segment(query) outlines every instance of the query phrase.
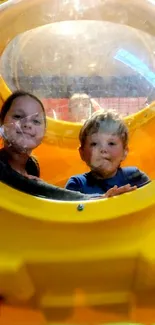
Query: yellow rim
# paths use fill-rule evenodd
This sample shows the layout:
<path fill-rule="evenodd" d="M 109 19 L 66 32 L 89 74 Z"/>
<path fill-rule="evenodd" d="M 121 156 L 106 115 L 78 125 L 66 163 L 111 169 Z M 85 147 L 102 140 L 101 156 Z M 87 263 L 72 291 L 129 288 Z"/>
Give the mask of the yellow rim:
<path fill-rule="evenodd" d="M 123 216 L 138 213 L 143 211 L 149 207 L 150 208 L 155 206 L 154 196 L 155 190 L 155 181 L 152 181 L 151 183 L 133 192 L 109 199 L 99 200 L 86 201 L 82 202 L 84 208 L 80 211 L 78 211 L 78 206 L 80 202 L 74 202 L 58 201 L 48 200 L 32 196 L 18 191 L 0 182 L 0 198 L 1 196 L 0 208 L 4 211 L 10 211 L 11 213 L 15 213 L 19 215 L 22 215 L 28 218 L 33 218 L 37 220 L 47 221 L 62 222 L 83 223 L 94 222 L 103 220 L 116 219 Z M 55 211 L 55 213 L 51 213 L 51 211 Z"/>

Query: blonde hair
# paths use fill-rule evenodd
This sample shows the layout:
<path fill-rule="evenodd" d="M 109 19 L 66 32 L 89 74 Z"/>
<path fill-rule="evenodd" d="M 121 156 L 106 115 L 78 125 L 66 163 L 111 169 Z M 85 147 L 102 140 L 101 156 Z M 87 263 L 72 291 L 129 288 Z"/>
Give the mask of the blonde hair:
<path fill-rule="evenodd" d="M 79 100 L 88 99 L 89 101 L 91 106 L 91 110 L 92 112 L 93 104 L 92 106 L 92 101 L 89 95 L 85 93 L 76 93 L 72 95 L 69 99 L 69 103 L 68 106 L 70 110 L 71 101 L 74 100 L 81 99 Z"/>
<path fill-rule="evenodd" d="M 89 95 L 85 93 L 75 93 L 69 98 L 69 100 L 76 99 L 80 99 L 78 98 L 83 99 L 91 99 Z"/>
<path fill-rule="evenodd" d="M 98 132 L 109 133 L 116 135 L 117 135 L 121 138 L 124 148 L 127 146 L 128 142 L 128 129 L 120 115 L 115 111 L 113 110 L 104 111 L 106 110 L 100 110 L 96 112 L 88 119 L 86 121 L 82 127 L 79 134 L 79 138 L 81 146 L 82 149 L 85 144 L 86 138 L 86 137 L 93 134 Z"/>

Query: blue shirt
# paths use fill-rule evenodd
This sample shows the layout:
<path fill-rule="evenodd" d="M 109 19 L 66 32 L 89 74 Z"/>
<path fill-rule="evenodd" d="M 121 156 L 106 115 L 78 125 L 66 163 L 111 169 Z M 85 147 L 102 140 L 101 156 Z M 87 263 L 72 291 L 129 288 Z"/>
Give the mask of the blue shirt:
<path fill-rule="evenodd" d="M 119 187 L 129 184 L 133 186 L 141 187 L 150 182 L 150 180 L 148 176 L 137 168 L 135 167 L 127 167 L 123 168 L 119 168 L 115 176 L 111 178 L 107 179 L 99 179 L 95 178 L 91 171 L 86 173 L 73 176 L 69 179 L 66 185 L 66 189 L 68 189 L 74 191 L 78 191 L 85 194 L 102 194 L 106 193 L 109 189 L 116 185 Z"/>

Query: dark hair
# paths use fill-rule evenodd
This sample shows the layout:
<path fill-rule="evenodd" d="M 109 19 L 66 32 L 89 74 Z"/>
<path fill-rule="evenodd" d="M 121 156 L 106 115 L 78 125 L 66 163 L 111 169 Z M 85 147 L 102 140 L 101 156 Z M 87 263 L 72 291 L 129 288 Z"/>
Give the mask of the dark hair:
<path fill-rule="evenodd" d="M 15 99 L 21 97 L 25 97 L 27 96 L 32 98 L 37 101 L 40 105 L 42 109 L 44 116 L 45 124 L 46 126 L 46 116 L 44 107 L 41 101 L 34 95 L 30 93 L 26 92 L 22 90 L 18 90 L 18 91 L 13 92 L 6 100 L 3 104 L 1 109 L 0 116 L 0 123 L 2 124 L 4 121 L 6 115 L 11 107 L 12 104 Z"/>

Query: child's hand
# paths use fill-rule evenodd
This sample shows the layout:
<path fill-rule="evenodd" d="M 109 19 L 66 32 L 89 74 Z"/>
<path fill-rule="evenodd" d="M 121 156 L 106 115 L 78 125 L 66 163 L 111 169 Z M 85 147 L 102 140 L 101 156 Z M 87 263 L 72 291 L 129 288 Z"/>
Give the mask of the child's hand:
<path fill-rule="evenodd" d="M 135 186 L 131 187 L 131 185 L 129 184 L 126 185 L 121 187 L 115 186 L 107 191 L 103 197 L 107 198 L 119 195 L 125 193 L 130 192 L 138 188 Z"/>

